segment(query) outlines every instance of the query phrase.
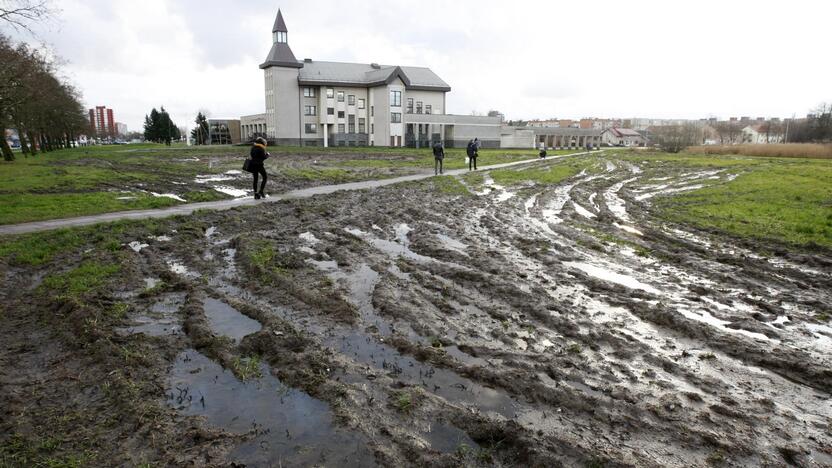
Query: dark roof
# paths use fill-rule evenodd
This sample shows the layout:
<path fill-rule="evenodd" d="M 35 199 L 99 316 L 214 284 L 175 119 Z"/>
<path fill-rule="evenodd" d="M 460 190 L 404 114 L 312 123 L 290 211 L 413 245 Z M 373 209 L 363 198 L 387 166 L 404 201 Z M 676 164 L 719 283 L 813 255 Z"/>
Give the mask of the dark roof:
<path fill-rule="evenodd" d="M 607 131 L 611 132 L 617 137 L 641 137 L 642 135 L 636 131 L 631 129 L 615 127 L 610 127 Z"/>
<path fill-rule="evenodd" d="M 409 90 L 450 91 L 450 86 L 428 68 L 336 62 L 325 62 L 311 61 L 304 63 L 299 75 L 299 81 L 300 85 L 319 86 L 327 86 L 372 87 L 391 83 L 398 77 Z"/>
<path fill-rule="evenodd" d="M 273 31 L 271 32 L 288 32 L 288 30 L 284 21 L 282 14 L 280 10 L 278 10 L 277 16 L 273 27 Z"/>
<path fill-rule="evenodd" d="M 532 130 L 537 135 L 571 136 L 600 136 L 603 131 L 596 129 L 587 129 L 567 127 L 568 128 L 558 127 L 521 127 L 525 130 Z"/>
<path fill-rule="evenodd" d="M 303 68 L 303 63 L 298 62 L 288 44 L 275 42 L 273 45 L 264 63 L 259 66 L 263 69 L 273 66 L 299 68 Z"/>

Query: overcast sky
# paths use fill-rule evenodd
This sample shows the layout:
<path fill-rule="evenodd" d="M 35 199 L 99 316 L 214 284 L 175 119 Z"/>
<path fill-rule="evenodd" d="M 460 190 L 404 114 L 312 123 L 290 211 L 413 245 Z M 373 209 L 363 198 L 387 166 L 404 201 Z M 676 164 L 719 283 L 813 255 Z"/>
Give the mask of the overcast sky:
<path fill-rule="evenodd" d="M 289 43 L 298 59 L 369 62 L 430 67 L 453 88 L 448 97 L 448 112 L 464 114 L 499 109 L 509 118 L 653 117 L 681 118 L 802 115 L 822 101 L 832 101 L 829 19 L 832 15 L 832 2 L 816 0 L 767 1 L 736 0 L 526 1 L 484 0 L 239 0 L 53 0 L 59 12 L 55 21 L 37 27 L 38 34 L 65 62 L 61 70 L 82 92 L 86 106 L 105 105 L 114 109 L 116 120 L 137 131 L 151 107 L 164 105 L 178 124 L 190 126 L 198 109 L 207 109 L 213 118 L 235 118 L 264 111 L 263 72 L 258 67 L 271 47 L 271 29 L 278 7 L 282 9 L 289 31 Z"/>

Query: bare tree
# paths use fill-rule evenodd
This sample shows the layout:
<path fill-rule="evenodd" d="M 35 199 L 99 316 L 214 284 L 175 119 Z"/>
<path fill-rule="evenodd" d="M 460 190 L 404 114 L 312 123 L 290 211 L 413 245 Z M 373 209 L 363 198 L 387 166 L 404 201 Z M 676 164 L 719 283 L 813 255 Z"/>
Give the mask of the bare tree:
<path fill-rule="evenodd" d="M 672 125 L 656 127 L 652 132 L 651 139 L 660 146 L 662 150 L 672 153 L 677 153 L 690 146 L 696 145 L 701 135 L 701 131 L 695 123 L 687 123 L 683 125 Z"/>
<path fill-rule="evenodd" d="M 50 5 L 52 0 L 0 0 L 0 24 L 6 24 L 17 30 L 23 30 L 32 33 L 31 24 L 48 19 L 53 15 L 53 11 Z"/>

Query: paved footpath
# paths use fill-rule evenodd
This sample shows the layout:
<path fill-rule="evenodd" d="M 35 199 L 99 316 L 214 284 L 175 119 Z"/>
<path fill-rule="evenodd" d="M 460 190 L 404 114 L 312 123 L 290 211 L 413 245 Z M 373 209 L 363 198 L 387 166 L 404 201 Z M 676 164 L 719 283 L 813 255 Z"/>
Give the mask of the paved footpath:
<path fill-rule="evenodd" d="M 0 226 L 0 235 L 9 235 L 30 233 L 119 221 L 170 217 L 180 215 L 189 215 L 199 210 L 226 210 L 238 207 L 258 205 L 292 199 L 307 198 L 318 195 L 348 190 L 363 190 L 406 182 L 422 180 L 435 176 L 432 172 L 399 177 L 333 185 L 327 185 L 295 190 L 270 196 L 263 200 L 255 200 L 249 197 L 237 199 L 186 204 L 160 209 L 113 212 L 88 216 L 40 221 Z M 477 171 L 486 171 L 542 161 L 539 159 L 531 159 L 482 167 Z M 470 172 L 466 169 L 444 171 L 446 176 L 460 175 Z M 546 160 L 586 154 L 586 151 L 564 155 L 556 155 Z"/>

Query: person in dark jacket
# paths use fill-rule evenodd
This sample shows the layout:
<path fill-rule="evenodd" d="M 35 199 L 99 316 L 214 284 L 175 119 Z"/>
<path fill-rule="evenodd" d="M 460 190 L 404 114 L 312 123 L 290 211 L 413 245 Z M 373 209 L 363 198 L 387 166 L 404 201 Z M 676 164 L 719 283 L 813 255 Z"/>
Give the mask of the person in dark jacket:
<path fill-rule="evenodd" d="M 443 174 L 443 162 L 445 155 L 443 146 L 441 142 L 436 142 L 433 147 L 433 153 L 435 160 L 435 175 Z"/>
<path fill-rule="evenodd" d="M 475 140 L 471 140 L 468 144 L 466 152 L 468 156 L 469 162 L 469 170 L 477 170 L 477 165 L 476 161 L 478 156 L 478 142 Z"/>
<path fill-rule="evenodd" d="M 253 175 L 253 187 L 255 200 L 256 199 L 266 198 L 264 191 L 267 181 L 267 173 L 265 169 L 264 162 L 270 155 L 266 150 L 267 141 L 262 137 L 258 137 L 251 149 L 250 154 L 251 159 L 250 170 Z M 262 176 L 262 180 L 258 189 L 258 176 Z"/>

